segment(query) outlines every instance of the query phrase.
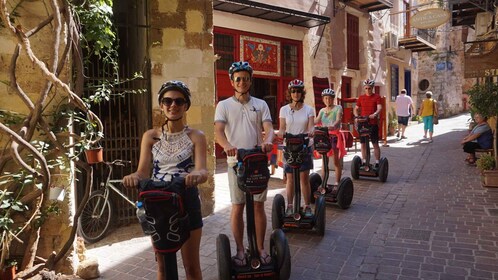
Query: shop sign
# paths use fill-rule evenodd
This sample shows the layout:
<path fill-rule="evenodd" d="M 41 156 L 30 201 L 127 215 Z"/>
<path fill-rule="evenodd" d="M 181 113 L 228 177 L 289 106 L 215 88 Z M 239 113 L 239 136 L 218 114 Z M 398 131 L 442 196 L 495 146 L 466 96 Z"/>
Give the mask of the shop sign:
<path fill-rule="evenodd" d="M 240 56 L 241 60 L 249 62 L 253 69 L 255 74 L 258 74 L 272 76 L 280 76 L 281 71 L 280 68 L 280 42 L 276 41 L 270 40 L 247 36 L 240 36 Z"/>
<path fill-rule="evenodd" d="M 422 29 L 429 29 L 434 28 L 448 22 L 451 16 L 450 12 L 441 8 L 430 8 L 432 9 L 427 9 L 419 12 L 414 15 L 410 18 L 410 25 L 415 28 Z"/>
<path fill-rule="evenodd" d="M 489 77 L 498 76 L 498 40 L 485 40 L 487 41 L 466 43 L 465 45 L 464 68 L 464 77 L 466 78 Z"/>

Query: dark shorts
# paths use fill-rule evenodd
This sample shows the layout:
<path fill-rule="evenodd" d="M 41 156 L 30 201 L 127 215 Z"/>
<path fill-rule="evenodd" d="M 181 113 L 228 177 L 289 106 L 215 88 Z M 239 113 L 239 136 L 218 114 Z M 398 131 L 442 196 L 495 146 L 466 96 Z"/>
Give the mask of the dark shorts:
<path fill-rule="evenodd" d="M 201 211 L 201 205 L 199 196 L 199 192 L 197 187 L 187 187 L 184 199 L 184 203 L 187 212 L 189 216 L 190 223 L 190 231 L 203 227 L 203 223 Z"/>
<path fill-rule="evenodd" d="M 371 124 L 370 127 L 370 141 L 374 144 L 378 143 L 379 139 L 378 133 L 379 129 L 378 125 Z M 367 137 L 360 137 L 360 143 L 366 143 L 366 141 Z"/>
<path fill-rule="evenodd" d="M 403 124 L 401 125 L 407 126 L 408 124 L 409 118 L 408 116 L 404 117 L 402 116 L 398 116 L 398 124 Z"/>
<path fill-rule="evenodd" d="M 313 166 L 312 153 L 310 148 L 308 155 L 306 156 L 305 156 L 304 160 L 299 169 L 300 172 L 307 171 L 313 169 Z M 284 167 L 284 172 L 287 173 L 291 173 L 293 172 L 293 168 L 287 164 L 285 164 Z"/>

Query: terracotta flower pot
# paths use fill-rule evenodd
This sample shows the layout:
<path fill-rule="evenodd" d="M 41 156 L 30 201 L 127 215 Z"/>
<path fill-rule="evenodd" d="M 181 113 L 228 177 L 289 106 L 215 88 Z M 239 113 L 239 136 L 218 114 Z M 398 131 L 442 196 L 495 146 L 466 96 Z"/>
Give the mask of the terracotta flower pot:
<path fill-rule="evenodd" d="M 85 153 L 88 165 L 89 164 L 93 164 L 101 162 L 103 162 L 103 148 L 95 148 L 97 149 L 93 149 L 85 150 Z"/>
<path fill-rule="evenodd" d="M 16 267 L 14 266 L 9 266 L 11 267 L 7 267 L 1 270 L 0 271 L 0 279 L 5 280 L 10 280 L 14 279 L 16 272 Z"/>
<path fill-rule="evenodd" d="M 483 186 L 488 187 L 498 187 L 498 170 L 484 170 L 482 173 L 482 182 Z"/>

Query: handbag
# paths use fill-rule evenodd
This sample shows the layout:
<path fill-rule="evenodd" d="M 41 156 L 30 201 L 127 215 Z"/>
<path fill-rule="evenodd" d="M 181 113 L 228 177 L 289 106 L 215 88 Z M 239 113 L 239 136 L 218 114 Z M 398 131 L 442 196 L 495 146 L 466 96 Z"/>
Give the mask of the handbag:
<path fill-rule="evenodd" d="M 438 118 L 438 114 L 436 110 L 435 103 L 435 101 L 433 101 L 433 124 L 436 125 L 439 123 Z"/>

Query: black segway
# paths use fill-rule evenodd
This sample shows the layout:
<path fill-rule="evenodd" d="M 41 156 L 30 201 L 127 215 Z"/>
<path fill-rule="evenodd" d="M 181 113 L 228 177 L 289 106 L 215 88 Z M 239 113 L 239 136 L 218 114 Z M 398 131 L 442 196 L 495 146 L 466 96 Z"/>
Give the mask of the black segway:
<path fill-rule="evenodd" d="M 182 245 L 189 239 L 190 235 L 189 216 L 183 204 L 183 198 L 185 194 L 185 182 L 183 177 L 178 177 L 168 182 L 148 180 L 141 180 L 139 186 L 139 198 L 137 215 L 145 235 L 150 235 L 153 247 L 156 253 L 161 254 L 163 258 L 164 271 L 166 279 L 178 280 L 178 272 L 176 252 L 181 249 Z"/>
<path fill-rule="evenodd" d="M 328 184 L 329 173 L 328 169 L 329 161 L 327 154 L 333 147 L 332 143 L 337 143 L 337 139 L 330 139 L 336 135 L 329 135 L 327 127 L 315 127 L 314 138 L 314 148 L 322 157 L 322 167 L 324 171 L 324 179 L 319 174 L 314 172 L 310 176 L 310 184 L 312 191 L 312 200 L 323 195 L 324 195 L 326 202 L 335 203 L 342 209 L 346 209 L 350 207 L 353 198 L 354 188 L 352 180 L 348 177 L 342 177 L 338 185 L 336 186 Z"/>
<path fill-rule="evenodd" d="M 361 156 L 355 156 L 351 163 L 351 175 L 353 179 L 359 179 L 360 176 L 373 177 L 378 177 L 380 182 L 386 182 L 388 174 L 389 166 L 387 158 L 383 157 L 380 157 L 378 169 L 374 165 L 370 163 L 370 138 L 371 128 L 368 116 L 362 116 L 360 117 L 356 117 L 357 121 L 357 131 L 360 137 L 366 137 L 366 160 L 365 164 L 362 164 Z"/>
<path fill-rule="evenodd" d="M 293 214 L 289 216 L 285 216 L 285 202 L 284 198 L 281 194 L 277 194 L 274 198 L 272 208 L 272 225 L 273 229 L 314 229 L 319 236 L 323 236 L 325 231 L 325 200 L 322 195 L 316 199 L 314 214 L 310 217 L 304 216 L 304 207 L 301 207 L 301 198 L 300 173 L 299 169 L 304 161 L 305 157 L 309 155 L 308 147 L 309 141 L 306 134 L 294 135 L 287 133 L 284 137 L 285 141 L 284 152 L 284 157 L 288 165 L 291 166 L 294 183 L 294 191 Z"/>
<path fill-rule="evenodd" d="M 220 280 L 236 279 L 289 279 L 291 270 L 290 250 L 284 232 L 280 229 L 273 230 L 270 239 L 270 253 L 272 260 L 269 264 L 262 264 L 260 260 L 260 256 L 258 251 L 255 230 L 254 205 L 254 200 L 253 196 L 266 190 L 270 176 L 267 164 L 268 160 L 267 155 L 258 148 L 249 150 L 239 149 L 237 153 L 238 163 L 236 167 L 237 181 L 239 188 L 245 192 L 246 202 L 246 213 L 248 246 L 246 254 L 246 266 L 237 266 L 232 264 L 230 245 L 228 237 L 224 234 L 220 234 L 217 238 L 217 257 L 219 277 Z"/>

